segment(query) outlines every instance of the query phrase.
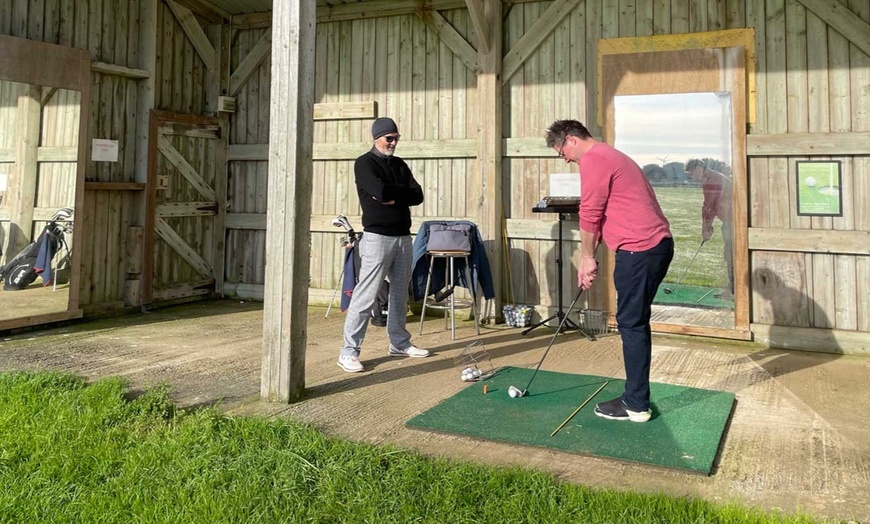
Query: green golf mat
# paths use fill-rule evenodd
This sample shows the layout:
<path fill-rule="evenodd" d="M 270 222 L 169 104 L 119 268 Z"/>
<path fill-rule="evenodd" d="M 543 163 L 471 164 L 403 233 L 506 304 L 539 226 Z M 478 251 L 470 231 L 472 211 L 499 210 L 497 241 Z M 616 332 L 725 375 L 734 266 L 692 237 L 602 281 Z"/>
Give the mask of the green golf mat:
<path fill-rule="evenodd" d="M 551 433 L 608 379 L 604 377 L 540 371 L 525 397 L 512 398 L 507 394 L 510 385 L 523 389 L 532 376 L 533 369 L 507 367 L 501 369 L 487 381 L 474 383 L 405 423 L 408 427 L 558 450 L 710 474 L 735 398 L 732 393 L 656 383 L 651 384 L 652 418 L 646 423 L 608 420 L 597 416 L 593 412 L 596 403 L 613 399 L 623 392 L 624 380 L 613 379 L 594 397 L 552 438 Z M 483 384 L 487 384 L 487 394 L 483 393 Z"/>
<path fill-rule="evenodd" d="M 705 286 L 699 286 L 684 284 L 673 284 L 665 282 L 660 285 L 654 300 L 653 304 L 670 305 L 681 305 L 693 307 L 720 308 L 733 309 L 734 305 L 733 299 L 727 299 L 717 298 L 715 295 L 722 292 L 722 288 L 713 288 Z M 666 292 L 666 288 L 670 290 L 670 293 Z"/>

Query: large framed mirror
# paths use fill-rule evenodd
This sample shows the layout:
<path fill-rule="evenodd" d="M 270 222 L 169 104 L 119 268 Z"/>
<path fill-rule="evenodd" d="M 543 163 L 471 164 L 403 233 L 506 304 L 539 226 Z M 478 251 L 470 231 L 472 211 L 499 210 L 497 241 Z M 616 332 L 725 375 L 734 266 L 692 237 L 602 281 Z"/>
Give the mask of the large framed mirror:
<path fill-rule="evenodd" d="M 90 72 L 90 57 L 88 51 L 0 35 L 0 278 L 0 331 L 80 317 L 79 294 L 80 253 L 78 249 L 87 157 Z"/>
<path fill-rule="evenodd" d="M 753 34 L 750 29 L 693 34 L 604 40 L 599 42 L 600 122 L 604 139 L 630 155 L 643 169 L 657 195 L 674 234 L 676 256 L 653 304 L 651 321 L 653 331 L 750 340 L 746 142 L 746 123 L 752 116 L 752 80 L 746 73 L 751 70 Z M 611 310 L 615 310 L 617 295 L 611 283 L 604 292 Z M 601 255 L 605 274 L 613 271 L 613 256 L 607 251 Z"/>
<path fill-rule="evenodd" d="M 614 97 L 615 147 L 629 156 L 639 165 L 650 182 L 668 221 L 677 247 L 673 262 L 653 302 L 653 319 L 660 323 L 730 329 L 735 328 L 734 307 L 733 221 L 732 112 L 730 91 L 668 94 L 626 95 Z"/>

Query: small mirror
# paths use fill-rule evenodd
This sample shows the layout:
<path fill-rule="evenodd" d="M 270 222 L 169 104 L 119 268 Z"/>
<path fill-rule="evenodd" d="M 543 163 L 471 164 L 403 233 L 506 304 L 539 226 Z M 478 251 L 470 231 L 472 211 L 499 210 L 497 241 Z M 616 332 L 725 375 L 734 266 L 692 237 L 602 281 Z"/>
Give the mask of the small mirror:
<path fill-rule="evenodd" d="M 0 287 L 0 320 L 66 311 L 68 307 L 71 272 L 72 235 L 75 219 L 75 198 L 80 102 L 80 93 L 73 91 L 0 80 L 0 253 Z"/>
<path fill-rule="evenodd" d="M 665 94 L 615 97 L 615 147 L 630 156 L 643 170 L 654 190 L 674 236 L 675 254 L 668 273 L 654 300 L 652 322 L 720 328 L 734 328 L 734 302 L 732 200 L 731 93 L 712 93 Z"/>
<path fill-rule="evenodd" d="M 79 222 L 77 204 L 81 202 L 85 150 L 88 95 L 90 59 L 86 51 L 0 35 L 0 330 L 81 316 L 78 308 L 77 255 L 74 237 Z"/>

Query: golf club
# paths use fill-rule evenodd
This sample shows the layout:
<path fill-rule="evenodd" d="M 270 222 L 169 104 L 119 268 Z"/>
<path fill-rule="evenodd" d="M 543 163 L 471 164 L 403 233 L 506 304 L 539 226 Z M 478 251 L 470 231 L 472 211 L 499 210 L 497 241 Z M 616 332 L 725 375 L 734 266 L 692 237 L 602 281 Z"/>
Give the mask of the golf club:
<path fill-rule="evenodd" d="M 569 317 L 576 303 L 584 291 L 584 287 L 579 287 L 577 293 L 568 308 L 559 325 L 549 343 L 545 351 L 537 365 L 534 372 L 525 389 L 521 390 L 511 385 L 508 389 L 509 396 L 512 398 L 516 398 L 525 396 L 529 388 L 548 353 L 556 339 L 557 336 L 561 333 L 567 318 Z"/>
<path fill-rule="evenodd" d="M 686 275 L 687 271 L 692 265 L 704 244 L 705 244 L 707 240 L 702 240 L 696 251 L 691 259 L 689 263 L 684 270 L 680 278 L 674 285 L 674 288 L 681 284 Z M 669 294 L 673 293 L 673 288 L 669 287 L 665 287 L 663 291 L 665 294 Z"/>

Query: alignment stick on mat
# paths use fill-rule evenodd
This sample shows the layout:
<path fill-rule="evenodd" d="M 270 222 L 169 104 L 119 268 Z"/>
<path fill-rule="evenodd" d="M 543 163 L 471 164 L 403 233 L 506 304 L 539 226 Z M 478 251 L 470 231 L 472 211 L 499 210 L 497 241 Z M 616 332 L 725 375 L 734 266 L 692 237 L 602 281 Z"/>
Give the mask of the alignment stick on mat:
<path fill-rule="evenodd" d="M 550 437 L 552 437 L 565 425 L 594 397 L 610 382 L 607 380 L 585 401 L 550 434 Z"/>

